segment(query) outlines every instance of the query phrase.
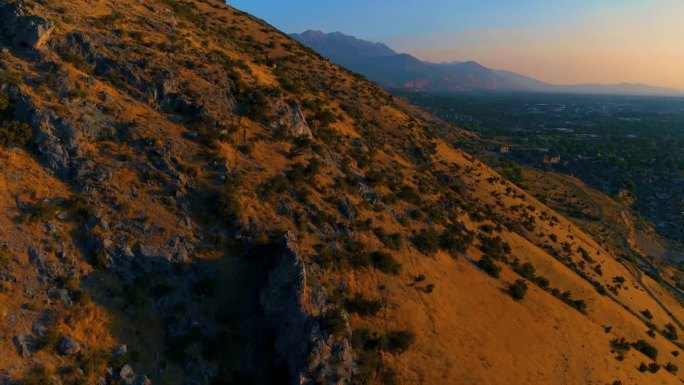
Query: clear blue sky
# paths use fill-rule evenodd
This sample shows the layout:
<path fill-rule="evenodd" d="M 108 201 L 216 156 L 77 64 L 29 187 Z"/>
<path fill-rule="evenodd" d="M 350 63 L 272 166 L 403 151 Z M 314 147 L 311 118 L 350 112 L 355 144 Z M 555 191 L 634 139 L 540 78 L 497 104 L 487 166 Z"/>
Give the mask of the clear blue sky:
<path fill-rule="evenodd" d="M 599 7 L 598 3 L 624 3 L 633 1 L 579 0 L 566 1 L 560 0 L 482 0 L 478 1 L 438 0 L 346 0 L 342 1 L 320 0 L 235 0 L 229 2 L 232 6 L 260 17 L 285 32 L 302 32 L 308 29 L 318 29 L 326 31 L 338 31 L 359 36 L 368 39 L 390 39 L 403 36 L 407 34 L 414 35 L 430 34 L 485 27 L 507 27 L 524 26 L 530 23 L 551 22 L 555 19 L 581 16 L 584 11 Z"/>
<path fill-rule="evenodd" d="M 492 67 L 512 70 L 557 83 L 600 82 L 640 82 L 684 89 L 684 21 L 684 0 L 342 0 L 228 0 L 229 4 L 263 19 L 284 32 L 291 33 L 313 29 L 328 32 L 338 31 L 369 40 L 387 43 L 398 51 L 411 53 L 421 58 L 434 61 L 475 60 Z"/>

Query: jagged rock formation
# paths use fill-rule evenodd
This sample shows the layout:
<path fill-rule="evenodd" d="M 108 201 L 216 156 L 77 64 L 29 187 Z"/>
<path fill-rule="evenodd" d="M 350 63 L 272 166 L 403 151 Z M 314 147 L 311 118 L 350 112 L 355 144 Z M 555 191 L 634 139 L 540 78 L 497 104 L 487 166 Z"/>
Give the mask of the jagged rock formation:
<path fill-rule="evenodd" d="M 20 0 L 13 3 L 4 2 L 0 3 L 0 38 L 6 41 L 17 47 L 26 46 L 32 48 L 38 48 L 43 45 L 50 35 L 54 27 L 53 23 L 39 16 L 27 14 L 28 11 L 24 0 Z"/>
<path fill-rule="evenodd" d="M 296 245 L 296 236 L 289 234 L 282 239 L 275 266 L 269 274 L 266 286 L 261 294 L 261 304 L 263 308 L 267 327 L 277 329 L 276 349 L 286 361 L 292 384 L 312 383 L 339 384 L 347 384 L 352 380 L 353 360 L 354 356 L 350 342 L 347 338 L 338 339 L 334 336 L 323 333 L 321 324 L 318 318 L 312 317 L 323 315 L 332 305 L 326 300 L 312 301 L 307 293 L 306 266 Z M 351 333 L 347 322 L 347 334 Z"/>
<path fill-rule="evenodd" d="M 303 138 L 312 139 L 313 135 L 304 115 L 299 105 L 295 102 L 287 103 L 279 100 L 275 107 L 277 118 L 271 125 L 273 129 L 279 129 L 286 130 L 289 135 L 296 138 Z"/>

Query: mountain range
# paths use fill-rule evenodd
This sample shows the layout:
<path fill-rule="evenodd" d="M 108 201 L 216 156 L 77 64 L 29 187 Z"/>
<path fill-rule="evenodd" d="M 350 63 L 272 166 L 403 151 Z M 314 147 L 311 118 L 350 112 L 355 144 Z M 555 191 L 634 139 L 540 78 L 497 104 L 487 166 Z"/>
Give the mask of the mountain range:
<path fill-rule="evenodd" d="M 421 60 L 409 54 L 397 52 L 385 44 L 371 42 L 337 32 L 331 33 L 310 30 L 300 34 L 290 34 L 293 38 L 335 63 L 368 77 L 386 88 L 436 92 L 455 91 L 490 91 L 601 94 L 677 95 L 682 95 L 681 91 L 673 89 L 633 83 L 607 84 L 586 84 L 562 85 L 552 84 L 513 72 L 488 68 L 474 61 L 457 61 L 446 63 L 433 63 Z"/>

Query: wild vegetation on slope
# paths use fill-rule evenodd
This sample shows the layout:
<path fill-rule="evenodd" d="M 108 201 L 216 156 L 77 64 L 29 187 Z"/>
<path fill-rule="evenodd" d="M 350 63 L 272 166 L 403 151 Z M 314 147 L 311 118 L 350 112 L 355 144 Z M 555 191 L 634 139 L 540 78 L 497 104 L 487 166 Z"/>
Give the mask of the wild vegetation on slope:
<path fill-rule="evenodd" d="M 1 39 L 8 48 L 1 57 L 4 141 L 0 162 L 3 212 L 0 227 L 7 244 L 0 254 L 3 275 L 0 336 L 2 376 L 25 383 L 237 383 L 612 383 L 679 383 L 677 331 L 684 332 L 672 316 L 654 302 L 611 254 L 567 220 L 510 183 L 480 161 L 436 138 L 435 120 L 399 102 L 369 82 L 326 61 L 259 21 L 216 1 L 0 1 Z"/>

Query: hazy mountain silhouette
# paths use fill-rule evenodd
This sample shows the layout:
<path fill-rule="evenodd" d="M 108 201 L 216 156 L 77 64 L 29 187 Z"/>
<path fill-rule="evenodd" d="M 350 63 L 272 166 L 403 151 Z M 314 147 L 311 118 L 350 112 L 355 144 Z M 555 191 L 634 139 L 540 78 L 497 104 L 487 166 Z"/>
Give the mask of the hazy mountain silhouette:
<path fill-rule="evenodd" d="M 511 91 L 577 93 L 667 95 L 681 95 L 681 92 L 673 89 L 632 83 L 609 84 L 554 85 L 510 71 L 490 69 L 474 61 L 442 63 L 432 63 L 421 60 L 409 54 L 398 53 L 385 44 L 370 42 L 337 32 L 329 33 L 318 31 L 307 31 L 300 34 L 290 34 L 294 39 L 315 50 L 328 59 L 351 70 L 361 74 L 388 88 L 399 88 L 423 91 Z"/>

